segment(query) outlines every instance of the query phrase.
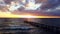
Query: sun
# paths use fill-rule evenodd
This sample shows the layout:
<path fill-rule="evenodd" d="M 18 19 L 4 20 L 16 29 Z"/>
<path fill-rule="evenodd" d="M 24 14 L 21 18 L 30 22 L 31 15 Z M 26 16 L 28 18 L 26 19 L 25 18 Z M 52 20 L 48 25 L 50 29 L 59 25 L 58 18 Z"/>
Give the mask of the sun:
<path fill-rule="evenodd" d="M 20 15 L 21 18 L 36 18 L 36 16 L 30 15 Z"/>

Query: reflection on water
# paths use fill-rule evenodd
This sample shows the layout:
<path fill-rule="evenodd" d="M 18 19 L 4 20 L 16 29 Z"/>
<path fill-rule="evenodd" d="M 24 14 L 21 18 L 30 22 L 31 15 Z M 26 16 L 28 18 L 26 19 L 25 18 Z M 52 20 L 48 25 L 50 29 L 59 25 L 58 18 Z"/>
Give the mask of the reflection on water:
<path fill-rule="evenodd" d="M 13 34 L 56 34 L 58 32 L 59 33 L 59 31 L 57 31 L 59 28 L 53 27 L 54 24 L 53 25 L 49 25 L 49 24 L 47 25 L 47 23 L 49 23 L 50 22 L 50 24 L 53 24 L 51 22 L 52 22 L 56 24 L 55 22 L 60 22 L 59 20 L 60 20 L 60 19 L 28 19 L 26 18 L 26 19 L 20 18 L 20 19 L 8 19 L 6 18 L 6 19 L 0 19 L 0 33 L 5 34 L 7 33 L 7 34 L 10 34 L 13 33 Z M 45 25 L 41 25 L 41 24 L 46 23 Z M 25 23 L 25 21 L 29 21 Z M 32 26 L 31 24 L 33 24 Z M 55 31 L 53 32 L 53 30 Z M 50 21 L 51 21 L 51 22 Z M 42 23 L 41 22 L 42 22 Z M 48 28 L 48 29 L 47 28 Z M 50 31 L 49 31 L 50 30 Z"/>

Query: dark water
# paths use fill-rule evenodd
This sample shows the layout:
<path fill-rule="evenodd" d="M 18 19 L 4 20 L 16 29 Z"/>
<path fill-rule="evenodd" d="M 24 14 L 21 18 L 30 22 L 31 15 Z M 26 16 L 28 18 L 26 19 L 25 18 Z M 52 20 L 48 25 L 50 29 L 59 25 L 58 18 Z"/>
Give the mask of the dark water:
<path fill-rule="evenodd" d="M 7 19 L 0 19 L 0 32 L 3 34 L 59 34 L 60 31 L 57 30 L 60 30 L 60 29 L 55 27 L 59 27 L 59 25 L 58 25 L 60 21 L 60 19 L 37 19 L 35 20 L 36 19 L 30 20 L 32 22 L 26 22 L 26 20 L 24 19 L 9 19 L 5 18 Z M 40 22 L 38 21 L 40 20 Z M 35 23 L 36 21 L 37 23 Z M 35 21 L 35 22 L 34 23 L 34 21 Z M 39 22 L 40 23 L 38 23 L 38 22 Z M 42 24 L 42 25 L 41 26 L 41 24 Z M 44 25 L 43 26 L 43 24 L 44 24 Z M 51 25 L 52 24 L 54 25 Z M 54 26 L 54 27 L 53 28 L 53 26 Z"/>

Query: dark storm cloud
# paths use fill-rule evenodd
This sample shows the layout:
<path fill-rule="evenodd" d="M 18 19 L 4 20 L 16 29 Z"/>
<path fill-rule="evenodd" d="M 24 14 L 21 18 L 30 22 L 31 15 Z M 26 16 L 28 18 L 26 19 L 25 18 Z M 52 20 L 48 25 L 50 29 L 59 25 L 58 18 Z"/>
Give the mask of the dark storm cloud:
<path fill-rule="evenodd" d="M 60 5 L 60 3 L 59 5 L 60 1 L 59 3 L 60 0 L 46 0 L 48 1 L 44 3 L 43 4 L 41 8 L 44 9 L 55 8 Z"/>
<path fill-rule="evenodd" d="M 43 12 L 44 14 L 51 15 L 51 16 L 60 16 L 60 9 L 55 9 L 60 7 L 60 0 L 47 0 L 47 2 L 44 2 L 41 7 L 42 10 L 44 10 L 44 11 L 40 11 Z M 45 11 L 46 10 L 46 11 Z"/>

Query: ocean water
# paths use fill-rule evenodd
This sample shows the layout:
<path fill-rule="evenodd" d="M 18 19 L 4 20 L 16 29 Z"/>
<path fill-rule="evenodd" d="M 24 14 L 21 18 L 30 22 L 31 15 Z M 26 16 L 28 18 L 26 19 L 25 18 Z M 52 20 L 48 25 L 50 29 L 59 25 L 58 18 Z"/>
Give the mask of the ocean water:
<path fill-rule="evenodd" d="M 3 34 L 59 34 L 60 30 L 59 32 L 60 29 L 59 28 L 55 28 L 59 26 L 60 19 L 33 19 L 31 20 L 32 19 L 28 20 L 30 22 L 26 22 L 26 19 L 19 18 L 21 19 L 0 19 L 0 33 Z M 40 22 L 38 21 L 40 20 Z M 38 22 L 39 22 L 39 23 L 38 24 Z M 44 25 L 43 26 L 43 24 L 44 24 Z M 53 28 L 53 26 L 54 26 L 54 27 Z"/>

